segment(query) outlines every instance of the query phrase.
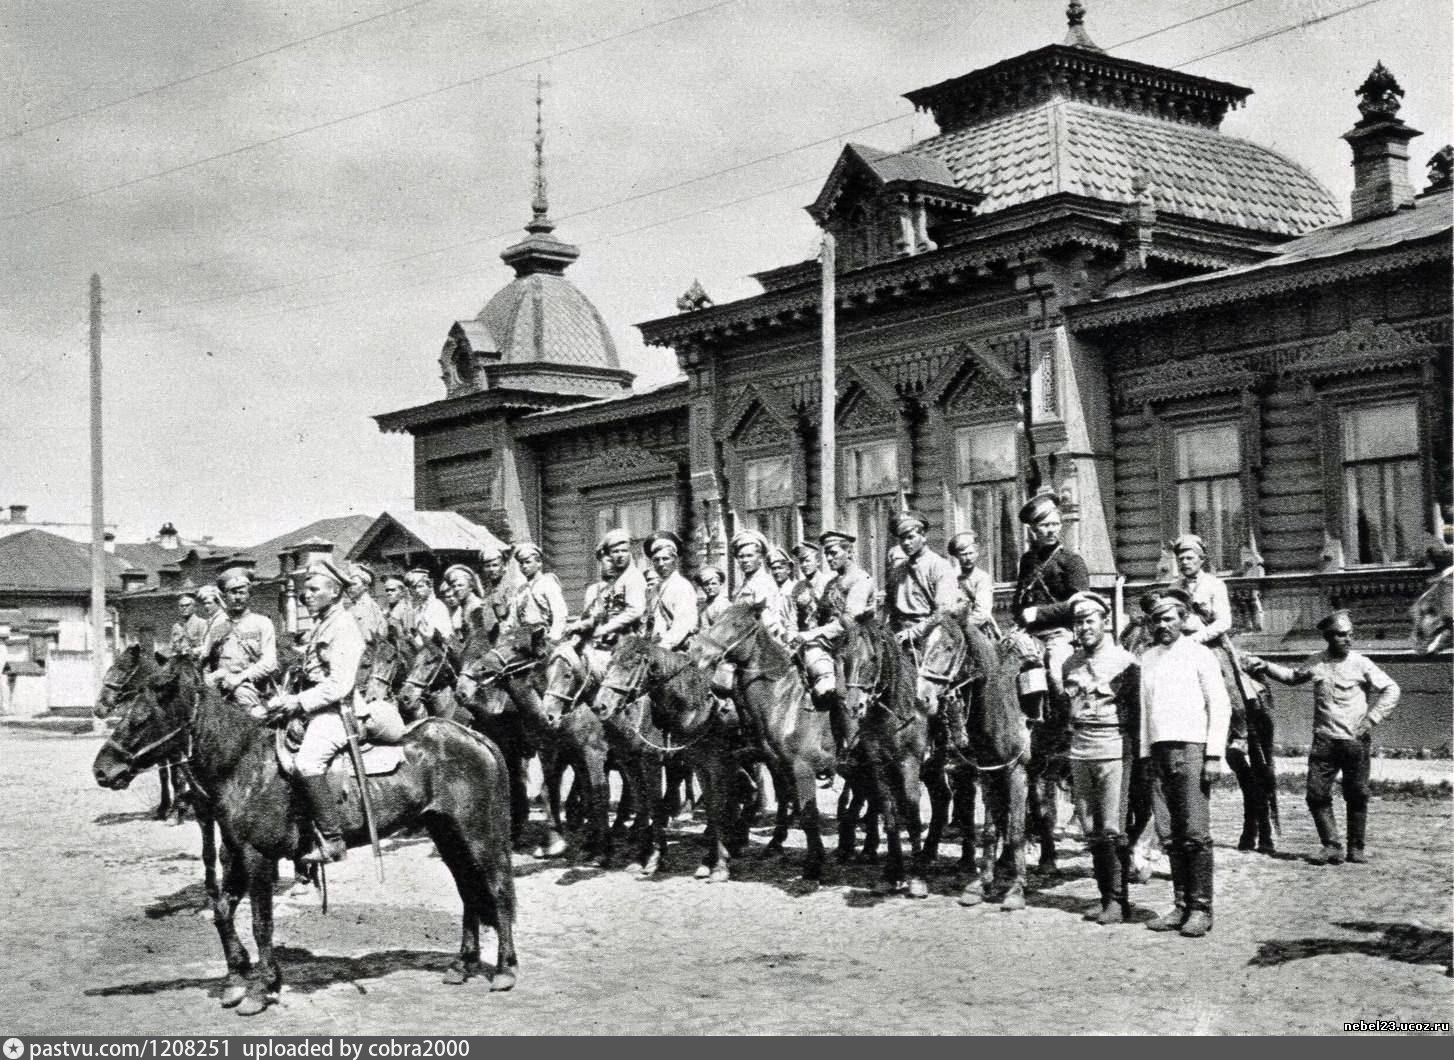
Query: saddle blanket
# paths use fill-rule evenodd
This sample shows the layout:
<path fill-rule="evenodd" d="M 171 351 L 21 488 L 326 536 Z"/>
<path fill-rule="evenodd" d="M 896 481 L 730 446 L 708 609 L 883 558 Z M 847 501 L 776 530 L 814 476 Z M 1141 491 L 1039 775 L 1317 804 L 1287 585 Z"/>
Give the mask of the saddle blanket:
<path fill-rule="evenodd" d="M 360 746 L 366 775 L 378 776 L 392 774 L 404 760 L 403 748 L 397 744 L 373 744 L 365 742 Z M 275 739 L 275 747 L 280 769 L 286 775 L 293 777 L 295 753 L 287 746 L 285 730 L 278 730 Z M 352 777 L 353 769 L 349 753 L 345 750 L 336 756 L 330 764 L 328 773 Z"/>

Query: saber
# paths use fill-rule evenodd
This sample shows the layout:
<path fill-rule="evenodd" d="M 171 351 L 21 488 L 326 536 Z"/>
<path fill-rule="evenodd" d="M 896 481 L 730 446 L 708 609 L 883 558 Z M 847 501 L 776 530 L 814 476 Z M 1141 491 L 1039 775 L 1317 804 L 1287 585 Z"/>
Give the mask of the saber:
<path fill-rule="evenodd" d="M 343 721 L 351 762 L 359 789 L 363 811 L 373 853 L 379 882 L 384 882 L 384 873 L 382 853 L 361 750 L 359 742 L 357 720 L 350 697 L 346 695 L 340 705 L 340 714 Z"/>

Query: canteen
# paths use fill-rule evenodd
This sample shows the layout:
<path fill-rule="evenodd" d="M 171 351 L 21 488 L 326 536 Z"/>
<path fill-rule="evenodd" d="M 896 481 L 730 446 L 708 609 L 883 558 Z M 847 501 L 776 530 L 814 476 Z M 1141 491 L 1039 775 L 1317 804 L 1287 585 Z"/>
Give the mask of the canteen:
<path fill-rule="evenodd" d="M 724 660 L 717 665 L 713 672 L 711 683 L 712 691 L 722 697 L 730 697 L 733 691 L 735 680 L 735 666 L 731 663 Z"/>
<path fill-rule="evenodd" d="M 1043 694 L 1048 691 L 1047 672 L 1044 667 L 1036 666 L 1021 671 L 1017 677 L 1017 691 L 1022 698 Z"/>

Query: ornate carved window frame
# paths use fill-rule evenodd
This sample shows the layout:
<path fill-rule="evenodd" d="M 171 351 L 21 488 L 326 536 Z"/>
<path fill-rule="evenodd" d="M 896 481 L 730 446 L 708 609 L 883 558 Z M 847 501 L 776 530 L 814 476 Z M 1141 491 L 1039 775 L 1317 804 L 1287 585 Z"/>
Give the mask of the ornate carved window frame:
<path fill-rule="evenodd" d="M 915 496 L 912 403 L 899 395 L 895 387 L 876 370 L 866 365 L 850 365 L 839 374 L 841 394 L 835 402 L 834 427 L 837 444 L 837 476 L 840 484 L 848 481 L 849 473 L 845 454 L 847 447 L 866 442 L 891 441 L 895 444 L 899 492 L 905 500 Z M 848 421 L 865 403 L 882 409 L 879 419 L 853 426 Z"/>
<path fill-rule="evenodd" d="M 740 519 L 747 494 L 746 483 L 746 466 L 749 461 L 762 458 L 788 456 L 793 504 L 796 510 L 793 533 L 799 540 L 803 532 L 803 511 L 807 503 L 807 444 L 801 420 L 786 401 L 782 400 L 770 386 L 749 383 L 736 398 L 723 418 L 718 436 L 721 446 L 723 469 L 734 524 Z M 761 426 L 776 428 L 777 437 L 762 437 Z"/>
<path fill-rule="evenodd" d="M 584 537 L 585 555 L 592 556 L 598 541 L 596 535 L 597 512 L 605 506 L 670 496 L 675 506 L 676 525 L 670 528 L 685 538 L 688 531 L 689 512 L 687 506 L 685 467 L 681 461 L 640 446 L 627 446 L 602 450 L 574 479 L 583 512 L 580 523 Z"/>
<path fill-rule="evenodd" d="M 1162 550 L 1180 533 L 1175 434 L 1179 428 L 1204 427 L 1222 423 L 1236 424 L 1241 449 L 1239 478 L 1243 517 L 1241 548 L 1262 540 L 1261 499 L 1262 459 L 1262 406 L 1260 386 L 1248 382 L 1239 387 L 1184 397 L 1148 397 L 1143 406 L 1143 418 L 1155 437 L 1157 497 L 1159 501 Z M 1240 568 L 1227 568 L 1214 573 L 1238 575 Z"/>
<path fill-rule="evenodd" d="M 1392 564 L 1360 564 L 1347 562 L 1348 543 L 1343 540 L 1346 521 L 1344 497 L 1344 440 L 1341 413 L 1354 408 L 1411 401 L 1417 410 L 1420 482 L 1423 492 L 1423 508 L 1429 508 L 1431 498 L 1438 496 L 1434 452 L 1448 441 L 1438 436 L 1438 402 L 1444 396 L 1441 390 L 1430 385 L 1428 366 L 1411 366 L 1377 375 L 1350 376 L 1319 372 L 1305 379 L 1303 393 L 1317 411 L 1323 481 L 1324 534 L 1333 554 L 1324 553 L 1324 569 L 1368 570 L 1389 567 L 1414 567 L 1423 564 L 1422 555 Z"/>

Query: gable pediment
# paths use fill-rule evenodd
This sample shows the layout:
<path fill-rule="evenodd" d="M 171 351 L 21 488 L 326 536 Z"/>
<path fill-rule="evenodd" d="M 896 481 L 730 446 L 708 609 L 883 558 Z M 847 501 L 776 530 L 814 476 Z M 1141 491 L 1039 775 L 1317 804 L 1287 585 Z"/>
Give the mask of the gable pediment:
<path fill-rule="evenodd" d="M 926 406 L 937 407 L 947 414 L 975 412 L 1012 410 L 1017 408 L 1021 399 L 1019 381 L 1013 370 L 987 351 L 965 346 L 956 357 L 951 357 L 939 374 L 925 389 L 923 400 Z"/>
<path fill-rule="evenodd" d="M 773 388 L 749 383 L 736 398 L 723 418 L 717 437 L 731 440 L 738 445 L 751 445 L 777 441 L 792 434 L 797 428 L 797 417 L 790 405 L 778 396 Z"/>

